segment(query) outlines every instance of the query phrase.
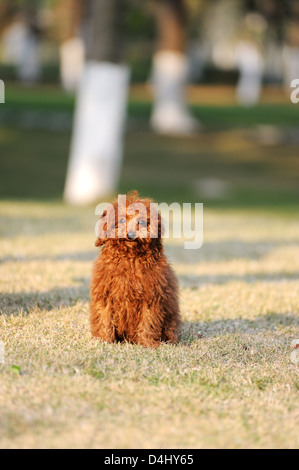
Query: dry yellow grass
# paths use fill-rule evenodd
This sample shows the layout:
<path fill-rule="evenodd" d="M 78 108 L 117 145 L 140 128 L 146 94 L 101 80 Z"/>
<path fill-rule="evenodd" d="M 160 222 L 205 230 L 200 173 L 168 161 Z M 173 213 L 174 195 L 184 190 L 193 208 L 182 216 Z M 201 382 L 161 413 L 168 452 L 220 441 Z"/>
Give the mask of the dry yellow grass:
<path fill-rule="evenodd" d="M 16 203 L 2 202 L 0 206 L 0 338 L 5 344 L 5 364 L 0 365 L 0 448 L 194 448 L 211 447 L 239 448 L 298 447 L 299 364 L 293 364 L 290 359 L 292 339 L 299 337 L 299 222 L 294 216 L 244 211 L 204 211 L 204 247 L 196 252 L 183 250 L 181 242 L 166 242 L 166 249 L 180 280 L 182 313 L 185 323 L 178 346 L 165 345 L 154 351 L 131 345 L 108 345 L 90 339 L 88 320 L 89 296 L 88 287 L 91 264 L 97 252 L 93 247 L 95 217 L 92 210 L 70 209 L 58 204 Z"/>

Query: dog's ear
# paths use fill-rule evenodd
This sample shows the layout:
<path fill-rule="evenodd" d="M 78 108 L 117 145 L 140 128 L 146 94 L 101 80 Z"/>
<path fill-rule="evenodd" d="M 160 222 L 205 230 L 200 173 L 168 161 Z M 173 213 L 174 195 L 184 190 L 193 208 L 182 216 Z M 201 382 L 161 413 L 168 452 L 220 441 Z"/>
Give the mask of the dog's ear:
<path fill-rule="evenodd" d="M 96 225 L 97 238 L 95 242 L 95 246 L 97 247 L 101 246 L 106 242 L 107 238 L 107 210 L 104 210 L 104 211 Z"/>
<path fill-rule="evenodd" d="M 97 238 L 95 242 L 95 246 L 97 247 L 102 246 L 105 242 L 105 240 L 98 238 Z"/>

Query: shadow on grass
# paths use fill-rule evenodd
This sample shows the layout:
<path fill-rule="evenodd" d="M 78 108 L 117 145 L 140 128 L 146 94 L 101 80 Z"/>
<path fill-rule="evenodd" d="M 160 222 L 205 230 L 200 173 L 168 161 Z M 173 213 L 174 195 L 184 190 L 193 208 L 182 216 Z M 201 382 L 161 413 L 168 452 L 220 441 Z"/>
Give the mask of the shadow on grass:
<path fill-rule="evenodd" d="M 39 261 L 43 262 L 44 261 L 80 261 L 84 262 L 88 261 L 93 262 L 96 258 L 98 254 L 97 250 L 95 249 L 91 251 L 86 251 L 70 253 L 62 253 L 57 255 L 49 256 L 44 255 L 30 256 L 13 256 L 11 255 L 0 258 L 0 265 L 2 264 L 14 262 L 21 263 L 34 262 Z"/>
<path fill-rule="evenodd" d="M 299 327 L 299 316 L 294 314 L 272 313 L 263 316 L 259 316 L 252 320 L 239 318 L 235 319 L 223 319 L 204 322 L 184 322 L 180 334 L 180 343 L 186 344 L 201 338 L 206 338 L 229 334 L 251 334 L 251 335 L 269 331 L 274 331 L 278 326 L 293 327 Z"/>
<path fill-rule="evenodd" d="M 182 244 L 175 246 L 168 245 L 166 248 L 166 252 L 170 260 L 180 263 L 197 264 L 201 262 L 222 261 L 237 259 L 242 259 L 257 260 L 268 254 L 275 249 L 284 248 L 295 245 L 298 246 L 298 239 L 294 238 L 295 239 L 285 239 L 270 241 L 264 240 L 249 242 L 236 239 L 233 239 L 216 242 L 204 242 L 202 247 L 198 250 L 185 250 Z"/>
<path fill-rule="evenodd" d="M 87 229 L 93 230 L 93 227 L 89 227 L 84 224 L 78 215 L 70 216 L 63 215 L 59 217 L 48 217 L 39 215 L 35 217 L 17 215 L 16 217 L 8 216 L 1 214 L 0 229 L 0 238 L 20 236 L 26 236 L 24 237 L 52 234 L 58 233 L 57 234 L 76 233 L 84 232 Z M 45 213 L 47 210 L 47 204 L 45 204 Z M 89 208 L 85 211 L 88 215 Z"/>
<path fill-rule="evenodd" d="M 297 239 L 268 241 L 246 242 L 235 239 L 218 242 L 206 242 L 200 250 L 185 250 L 182 243 L 174 246 L 168 245 L 165 250 L 166 254 L 170 261 L 177 264 L 182 263 L 190 265 L 195 265 L 201 262 L 226 261 L 237 259 L 258 260 L 272 251 L 276 249 L 299 245 Z M 15 262 L 48 261 L 64 261 L 68 260 L 75 261 L 93 261 L 98 254 L 98 250 L 94 249 L 88 251 L 65 253 L 54 255 L 18 256 L 10 255 L 0 258 L 0 264 Z M 185 276 L 180 276 L 183 283 L 189 279 L 195 282 L 199 281 L 213 283 L 213 279 L 225 278 L 222 282 L 227 282 L 226 277 L 230 280 L 236 279 L 236 276 Z M 290 278 L 296 278 L 297 274 L 285 273 L 285 277 Z M 262 273 L 261 275 L 245 276 L 245 278 L 259 277 L 263 277 Z M 273 279 L 279 279 L 279 275 L 274 275 Z"/>
<path fill-rule="evenodd" d="M 73 306 L 78 302 L 89 302 L 89 279 L 87 278 L 73 279 L 81 284 L 78 285 L 80 286 L 63 288 L 54 288 L 50 290 L 42 292 L 37 292 L 1 293 L 0 300 L 0 314 L 13 315 L 26 314 L 35 309 L 44 310 L 49 311 L 55 309 Z"/>
<path fill-rule="evenodd" d="M 242 275 L 227 274 L 223 275 L 178 275 L 180 285 L 183 287 L 187 287 L 192 289 L 196 289 L 203 285 L 219 285 L 224 284 L 235 281 L 245 282 L 251 284 L 258 282 L 281 282 L 285 280 L 299 280 L 299 272 L 280 272 L 278 273 L 257 273 Z"/>

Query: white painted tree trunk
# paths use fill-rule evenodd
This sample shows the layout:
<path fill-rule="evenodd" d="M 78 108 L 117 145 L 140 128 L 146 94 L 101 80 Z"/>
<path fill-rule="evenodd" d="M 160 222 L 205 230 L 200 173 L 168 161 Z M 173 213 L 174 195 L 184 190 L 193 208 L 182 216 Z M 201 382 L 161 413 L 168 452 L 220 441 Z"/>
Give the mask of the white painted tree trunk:
<path fill-rule="evenodd" d="M 3 36 L 3 60 L 7 63 L 11 63 L 16 66 L 17 73 L 19 81 L 30 83 L 34 83 L 40 78 L 41 70 L 41 65 L 39 45 L 39 41 L 30 31 L 27 25 L 22 22 L 16 22 L 7 30 Z"/>
<path fill-rule="evenodd" d="M 292 46 L 286 45 L 283 50 L 283 71 L 284 85 L 287 91 L 289 92 L 292 81 L 299 78 L 299 47 Z"/>
<path fill-rule="evenodd" d="M 185 94 L 188 77 L 188 62 L 185 54 L 174 51 L 161 51 L 155 54 L 153 62 L 153 75 L 152 79 L 154 92 L 154 101 L 153 112 L 151 118 L 151 125 L 156 132 L 163 134 L 189 134 L 194 132 L 199 129 L 199 124 L 192 116 L 188 109 Z"/>
<path fill-rule="evenodd" d="M 28 32 L 25 38 L 23 45 L 23 52 L 20 59 L 17 70 L 19 79 L 25 83 L 34 83 L 38 81 L 41 75 L 41 66 L 39 46 L 39 42 L 37 38 L 33 35 Z"/>
<path fill-rule="evenodd" d="M 94 203 L 99 201 L 115 192 L 119 178 L 122 156 L 122 140 L 124 128 L 129 77 L 129 70 L 126 66 L 109 63 L 93 61 L 88 61 L 85 65 L 79 89 L 76 108 L 70 159 L 67 174 L 64 197 L 69 204 L 84 205 Z"/>
<path fill-rule="evenodd" d="M 62 43 L 59 50 L 60 54 L 60 66 L 61 82 L 63 87 L 67 92 L 71 93 L 77 90 L 79 85 L 82 74 L 84 63 L 84 44 L 82 39 L 78 37 L 74 37 Z"/>
<path fill-rule="evenodd" d="M 253 106 L 257 104 L 260 97 L 264 67 L 263 64 L 263 59 L 257 48 L 249 42 L 243 41 L 238 44 L 236 50 L 236 63 L 240 73 L 239 79 L 236 90 L 237 99 L 240 104 L 244 106 Z"/>

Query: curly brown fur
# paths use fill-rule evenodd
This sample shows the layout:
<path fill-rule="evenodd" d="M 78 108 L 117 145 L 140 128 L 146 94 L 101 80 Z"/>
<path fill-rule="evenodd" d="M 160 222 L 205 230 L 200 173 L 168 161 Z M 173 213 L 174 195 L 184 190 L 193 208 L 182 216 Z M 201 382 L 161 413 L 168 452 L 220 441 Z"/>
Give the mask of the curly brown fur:
<path fill-rule="evenodd" d="M 134 192 L 127 196 L 126 207 L 119 207 L 117 200 L 113 204 L 116 216 L 114 221 L 113 211 L 108 209 L 103 215 L 106 221 L 96 242 L 96 246 L 102 246 L 102 250 L 94 264 L 91 281 L 91 312 L 90 319 L 92 336 L 107 342 L 126 341 L 148 347 L 157 347 L 163 342 L 176 342 L 178 337 L 178 331 L 180 324 L 180 317 L 178 299 L 178 286 L 176 277 L 165 256 L 161 238 L 161 221 L 160 214 L 156 213 L 155 224 L 150 219 L 150 205 L 152 200 L 139 198 L 138 193 Z M 128 205 L 142 202 L 146 208 L 146 219 L 142 221 L 143 226 L 139 224 L 141 216 L 137 217 L 128 212 Z M 136 236 L 131 240 L 128 236 L 133 229 Z M 111 230 L 115 231 L 115 237 L 111 238 Z M 155 238 L 151 238 L 149 234 L 155 234 Z M 122 222 L 125 217 L 127 222 Z"/>

